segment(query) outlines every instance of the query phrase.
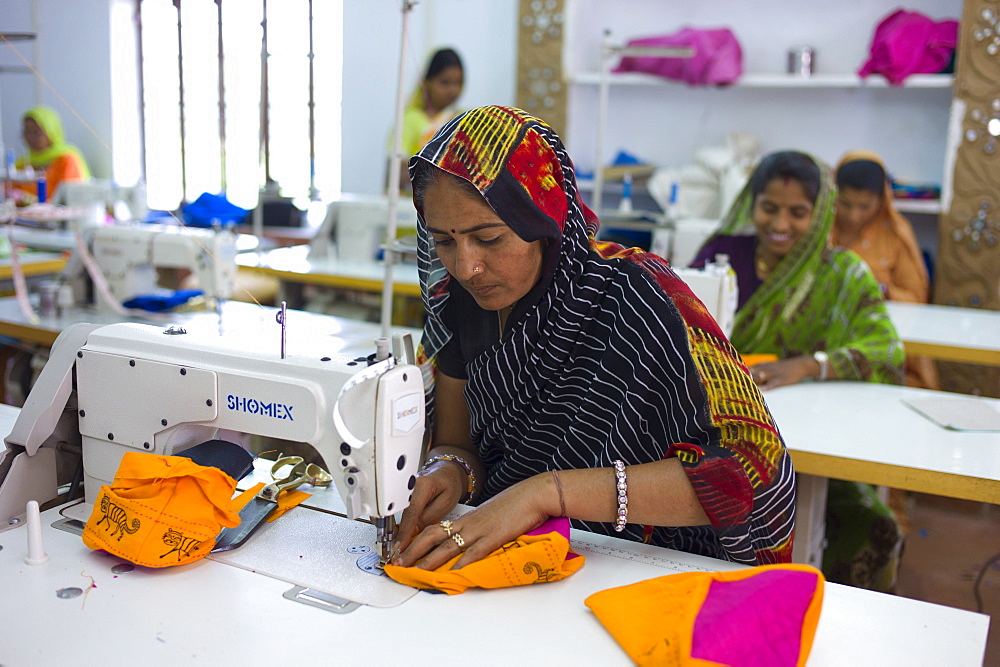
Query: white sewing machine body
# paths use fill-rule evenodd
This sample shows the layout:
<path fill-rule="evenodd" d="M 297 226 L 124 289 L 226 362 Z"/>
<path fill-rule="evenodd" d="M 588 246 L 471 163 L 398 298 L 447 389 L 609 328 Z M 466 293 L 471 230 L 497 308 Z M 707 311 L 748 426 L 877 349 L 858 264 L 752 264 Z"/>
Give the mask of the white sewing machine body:
<path fill-rule="evenodd" d="M 390 358 L 373 364 L 315 349 L 281 358 L 277 344 L 257 336 L 225 337 L 184 333 L 172 335 L 160 327 L 125 323 L 105 326 L 75 325 L 61 334 L 0 455 L 0 530 L 9 527 L 11 519 L 24 515 L 26 500 L 48 501 L 56 495 L 55 449 L 78 432 L 82 451 L 85 503 L 77 514 L 89 515 L 89 505 L 103 484 L 111 484 L 124 452 L 135 451 L 169 455 L 213 438 L 221 429 L 311 444 L 325 460 L 350 516 L 390 517 L 407 507 L 420 460 L 424 426 L 424 389 L 420 368 Z M 75 370 L 76 406 L 71 400 Z"/>
<path fill-rule="evenodd" d="M 198 228 L 178 225 L 138 224 L 87 228 L 83 233 L 89 250 L 107 283 L 111 297 L 120 303 L 139 295 L 146 295 L 164 292 L 163 288 L 157 286 L 157 268 L 176 268 L 190 270 L 197 278 L 198 284 L 208 298 L 226 299 L 231 296 L 235 287 L 236 263 L 236 236 L 231 230 Z M 82 284 L 88 276 L 88 269 L 80 257 L 75 253 L 65 272 L 75 284 L 74 293 L 79 302 L 85 294 Z M 101 290 L 94 289 L 94 298 L 99 308 L 108 309 L 110 305 Z"/>
<path fill-rule="evenodd" d="M 738 287 L 735 274 L 728 262 L 728 257 L 717 256 L 716 261 L 708 264 L 703 269 L 675 268 L 675 273 L 685 281 L 697 297 L 701 300 L 727 337 L 731 335 L 738 303 Z"/>

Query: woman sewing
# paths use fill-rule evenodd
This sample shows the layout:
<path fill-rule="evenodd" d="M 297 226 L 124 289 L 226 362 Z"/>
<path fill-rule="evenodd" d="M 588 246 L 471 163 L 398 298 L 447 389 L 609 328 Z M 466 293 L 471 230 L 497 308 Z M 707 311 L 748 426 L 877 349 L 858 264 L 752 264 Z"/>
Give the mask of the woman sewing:
<path fill-rule="evenodd" d="M 419 217 L 419 267 L 427 317 L 421 347 L 434 367 L 431 419 L 432 445 L 399 529 L 400 554 L 393 564 L 434 569 L 463 552 L 454 568 L 478 560 L 552 516 L 568 516 L 577 528 L 748 564 L 787 562 L 791 555 L 794 514 L 794 476 L 790 458 L 758 390 L 709 313 L 661 258 L 595 240 L 599 221 L 579 198 L 573 165 L 556 134 L 541 121 L 516 108 L 486 107 L 469 111 L 441 130 L 409 163 Z M 460 501 L 478 506 L 450 524 L 437 524 Z"/>
<path fill-rule="evenodd" d="M 428 60 L 422 79 L 414 91 L 404 111 L 402 127 L 402 137 L 401 188 L 409 185 L 407 169 L 409 159 L 448 121 L 458 113 L 455 106 L 462 92 L 464 84 L 464 67 L 459 54 L 451 48 L 442 48 L 435 51 Z"/>
<path fill-rule="evenodd" d="M 23 170 L 30 165 L 37 173 L 44 173 L 46 184 L 46 198 L 51 199 L 63 182 L 87 180 L 91 175 L 86 162 L 79 150 L 74 146 L 65 142 L 63 129 L 58 113 L 48 106 L 38 106 L 27 111 L 22 118 L 22 136 L 29 149 L 28 154 L 18 159 L 15 166 L 19 170 Z M 24 196 L 32 200 L 37 200 L 38 194 L 35 183 L 18 185 Z"/>
<path fill-rule="evenodd" d="M 872 272 L 887 300 L 927 304 L 929 296 L 929 276 L 912 225 L 894 208 L 892 190 L 884 164 L 877 154 L 866 151 L 852 151 L 843 157 L 836 170 L 837 196 L 835 204 L 836 216 L 830 243 L 852 250 L 864 260 Z M 906 385 L 932 389 L 939 389 L 937 370 L 932 359 L 925 357 L 908 356 L 906 362 Z"/>
<path fill-rule="evenodd" d="M 863 261 L 852 252 L 830 246 L 829 237 L 834 218 L 833 204 L 836 193 L 828 166 L 803 153 L 789 151 L 770 154 L 760 162 L 717 232 L 700 251 L 692 265 L 699 266 L 719 253 L 727 254 L 737 276 L 739 300 L 731 341 L 742 355 L 772 355 L 776 360 L 755 365 L 750 369 L 755 382 L 766 390 L 805 381 L 853 380 L 901 384 L 903 377 L 904 349 L 888 316 L 879 286 Z M 822 570 L 829 580 L 877 590 L 888 590 L 894 581 L 901 539 L 894 515 L 877 497 L 870 485 L 830 480 L 828 496 L 827 541 Z"/>

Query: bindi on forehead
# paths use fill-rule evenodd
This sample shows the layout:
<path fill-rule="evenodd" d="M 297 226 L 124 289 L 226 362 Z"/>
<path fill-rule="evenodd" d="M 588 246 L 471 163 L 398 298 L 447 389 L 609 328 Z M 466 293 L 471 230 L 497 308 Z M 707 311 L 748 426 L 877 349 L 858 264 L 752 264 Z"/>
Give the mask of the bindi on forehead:
<path fill-rule="evenodd" d="M 455 235 L 456 231 L 454 228 L 450 230 L 453 235 L 454 233 Z"/>

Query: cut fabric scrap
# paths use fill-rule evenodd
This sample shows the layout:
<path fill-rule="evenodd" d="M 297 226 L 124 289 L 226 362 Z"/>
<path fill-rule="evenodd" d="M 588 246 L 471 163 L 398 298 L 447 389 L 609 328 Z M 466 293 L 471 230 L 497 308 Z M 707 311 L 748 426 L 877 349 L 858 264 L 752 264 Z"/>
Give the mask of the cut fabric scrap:
<path fill-rule="evenodd" d="M 387 575 L 399 583 L 423 589 L 435 589 L 452 595 L 461 593 L 470 588 L 478 587 L 491 589 L 556 581 L 566 578 L 580 569 L 586 558 L 572 551 L 569 542 L 569 520 L 563 517 L 550 519 L 534 530 L 502 546 L 487 557 L 456 570 L 451 569 L 462 554 L 458 554 L 436 570 L 424 570 L 417 567 L 405 567 L 386 565 L 384 569 Z"/>
<path fill-rule="evenodd" d="M 686 27 L 672 34 L 633 39 L 627 42 L 627 47 L 680 48 L 690 47 L 694 51 L 690 58 L 678 57 L 625 56 L 614 72 L 638 72 L 647 73 L 674 80 L 683 81 L 692 86 L 701 85 L 724 85 L 734 83 L 742 75 L 742 50 L 739 42 L 733 32 L 727 28 L 703 29 Z"/>
<path fill-rule="evenodd" d="M 670 575 L 596 593 L 584 601 L 631 658 L 639 665 L 727 665 L 780 667 L 804 665 L 810 652 L 822 606 L 824 579 L 820 570 L 804 565 L 787 564 L 759 566 L 730 572 L 692 572 Z"/>
<path fill-rule="evenodd" d="M 883 75 L 892 85 L 901 85 L 911 74 L 926 73 L 938 73 L 946 70 L 952 61 L 958 40 L 958 22 L 954 20 L 935 21 L 924 14 L 898 9 L 887 16 L 876 27 L 872 40 L 869 57 L 857 74 L 863 78 L 876 73 Z"/>
<path fill-rule="evenodd" d="M 757 364 L 764 363 L 769 363 L 778 361 L 778 356 L 770 353 L 760 353 L 756 354 L 741 354 L 740 356 L 743 362 L 747 367 L 751 367 Z"/>
<path fill-rule="evenodd" d="M 112 484 L 102 486 L 83 534 L 83 541 L 91 549 L 104 550 L 135 564 L 155 568 L 180 565 L 198 560 L 210 552 L 222 527 L 233 527 L 239 524 L 239 517 L 229 506 L 237 481 L 216 467 L 199 465 L 185 457 L 159 455 L 141 452 L 127 452 L 123 457 Z"/>

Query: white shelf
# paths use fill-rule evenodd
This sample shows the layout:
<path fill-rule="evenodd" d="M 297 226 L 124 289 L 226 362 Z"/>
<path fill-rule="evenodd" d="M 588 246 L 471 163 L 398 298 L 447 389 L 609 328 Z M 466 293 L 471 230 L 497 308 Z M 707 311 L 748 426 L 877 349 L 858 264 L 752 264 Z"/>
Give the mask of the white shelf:
<path fill-rule="evenodd" d="M 942 207 L 939 199 L 906 199 L 894 198 L 893 201 L 895 209 L 902 213 L 934 214 L 938 214 L 942 213 Z"/>
<path fill-rule="evenodd" d="M 864 79 L 853 73 L 829 74 L 815 74 L 808 77 L 778 73 L 752 73 L 744 75 L 736 82 L 730 86 L 719 87 L 715 86 L 703 88 L 725 88 L 730 87 L 763 88 L 890 88 L 887 80 L 877 74 Z M 610 73 L 608 79 L 610 85 L 643 86 L 659 86 L 675 84 L 685 85 L 653 74 L 630 73 Z M 952 74 L 926 74 L 909 76 L 899 88 L 950 88 L 955 80 Z M 581 72 L 572 77 L 571 83 L 581 85 L 600 85 L 601 76 L 599 72 Z"/>

